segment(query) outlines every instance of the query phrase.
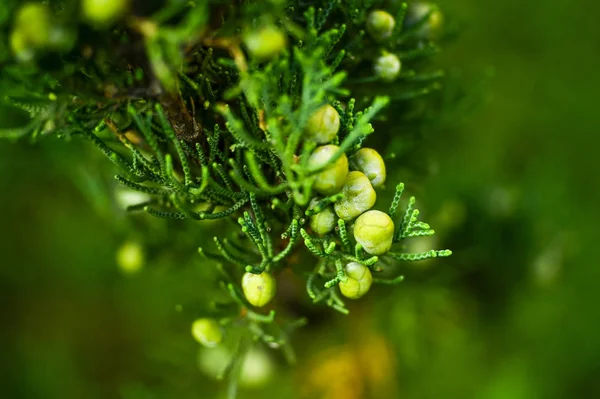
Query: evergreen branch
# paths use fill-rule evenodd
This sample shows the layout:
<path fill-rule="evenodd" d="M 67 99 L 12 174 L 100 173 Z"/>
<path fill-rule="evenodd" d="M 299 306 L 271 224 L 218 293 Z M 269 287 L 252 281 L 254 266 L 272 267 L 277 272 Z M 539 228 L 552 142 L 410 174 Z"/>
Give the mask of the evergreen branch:
<path fill-rule="evenodd" d="M 396 187 L 394 196 L 388 212 L 389 216 L 393 219 L 393 217 L 394 217 L 400 201 L 402 194 L 404 190 L 404 183 L 399 183 Z"/>
<path fill-rule="evenodd" d="M 385 279 L 373 278 L 372 282 L 375 284 L 379 284 L 394 285 L 404 281 L 404 277 L 405 276 L 401 275 L 397 277 L 392 279 Z"/>
<path fill-rule="evenodd" d="M 325 198 L 321 200 L 315 205 L 306 210 L 305 213 L 306 216 L 311 216 L 319 213 L 325 209 L 328 206 L 344 198 L 344 194 L 341 192 Z"/>
<path fill-rule="evenodd" d="M 325 288 L 330 288 L 336 285 L 340 282 L 346 282 L 348 278 L 345 273 L 344 270 L 342 262 L 339 259 L 335 261 L 336 271 L 336 276 L 332 279 L 326 282 L 324 285 Z"/>
<path fill-rule="evenodd" d="M 453 251 L 447 250 L 432 250 L 424 252 L 411 254 L 407 253 L 394 253 L 390 252 L 385 255 L 397 260 L 408 261 L 417 261 L 424 260 L 430 258 L 443 257 L 447 257 L 451 255 Z"/>
<path fill-rule="evenodd" d="M 351 244 L 347 234 L 347 231 L 345 223 L 343 219 L 338 219 L 338 232 L 342 245 L 344 252 L 350 252 Z"/>
<path fill-rule="evenodd" d="M 143 210 L 151 215 L 159 218 L 170 219 L 185 219 L 186 217 L 187 216 L 183 213 L 160 211 L 154 209 L 149 206 L 144 206 Z"/>
<path fill-rule="evenodd" d="M 291 224 L 289 241 L 285 249 L 283 250 L 277 255 L 273 259 L 273 263 L 279 262 L 285 258 L 290 253 L 294 246 L 296 242 L 298 235 L 298 230 L 299 224 L 297 219 L 293 219 Z"/>
<path fill-rule="evenodd" d="M 144 186 L 130 181 L 119 175 L 115 175 L 114 178 L 120 183 L 134 190 L 146 193 L 152 195 L 168 195 L 169 193 L 168 191 L 161 188 Z"/>
<path fill-rule="evenodd" d="M 312 253 L 319 257 L 326 257 L 327 255 L 313 243 L 313 241 L 310 235 L 302 228 L 301 227 L 300 232 L 302 237 L 303 237 L 305 245 Z"/>
<path fill-rule="evenodd" d="M 408 205 L 403 218 L 401 226 L 398 230 L 395 239 L 395 241 L 399 240 L 402 236 L 407 230 L 409 226 L 411 219 L 413 215 L 413 210 L 415 203 L 416 200 L 414 196 L 411 196 L 409 199 Z"/>
<path fill-rule="evenodd" d="M 247 264 L 244 260 L 238 258 L 233 254 L 227 250 L 227 249 L 219 239 L 215 236 L 213 239 L 217 248 L 222 255 L 225 260 L 229 262 L 242 268 L 246 268 Z"/>
<path fill-rule="evenodd" d="M 268 148 L 268 144 L 254 137 L 248 133 L 244 127 L 242 122 L 233 115 L 228 105 L 219 105 L 217 109 L 226 120 L 226 129 L 234 136 L 237 141 L 238 145 L 248 148 L 260 150 Z"/>
<path fill-rule="evenodd" d="M 181 143 L 177 138 L 174 130 L 170 123 L 167 119 L 160 104 L 155 104 L 155 109 L 157 113 L 163 129 L 163 131 L 173 144 L 180 160 L 182 168 L 184 175 L 184 185 L 189 186 L 192 184 L 189 165 L 186 154 L 183 150 Z"/>

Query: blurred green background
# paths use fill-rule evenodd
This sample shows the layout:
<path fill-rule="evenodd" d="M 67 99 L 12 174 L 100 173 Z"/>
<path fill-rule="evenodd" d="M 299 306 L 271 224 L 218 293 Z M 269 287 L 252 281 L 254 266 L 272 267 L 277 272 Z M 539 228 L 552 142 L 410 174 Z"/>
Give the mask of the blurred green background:
<path fill-rule="evenodd" d="M 447 0 L 441 4 L 449 20 L 461 26 L 460 37 L 439 57 L 448 71 L 473 93 L 456 113 L 429 126 L 423 131 L 426 177 L 416 192 L 425 217 L 439 233 L 433 245 L 454 250 L 453 257 L 402 269 L 408 280 L 398 287 L 378 287 L 365 299 L 353 304 L 348 317 L 302 304 L 296 306 L 311 322 L 293 337 L 299 364 L 288 368 L 277 351 L 255 353 L 251 369 L 260 375 L 249 375 L 239 397 L 316 398 L 600 398 L 600 297 L 597 256 L 600 157 L 596 155 L 600 122 L 597 102 L 600 31 L 597 22 L 600 4 L 590 1 L 567 2 Z M 69 143 L 48 141 L 32 146 L 27 143 L 0 143 L 0 254 L 0 298 L 3 302 L 0 374 L 4 398 L 219 398 L 221 386 L 197 366 L 209 356 L 217 363 L 218 353 L 202 354 L 188 332 L 194 307 L 212 294 L 202 280 L 212 276 L 193 249 L 212 236 L 217 224 L 203 228 L 151 220 L 146 217 L 125 217 L 117 204 L 107 162 L 78 140 Z M 121 244 L 133 240 L 144 240 L 147 260 L 144 270 L 132 276 L 118 271 L 114 256 Z M 399 157 L 387 180 L 411 182 Z M 379 135 L 402 141 L 402 128 Z M 292 285 L 288 289 L 290 297 L 301 296 Z M 7 120 L 6 110 L 0 110 L 0 118 Z"/>

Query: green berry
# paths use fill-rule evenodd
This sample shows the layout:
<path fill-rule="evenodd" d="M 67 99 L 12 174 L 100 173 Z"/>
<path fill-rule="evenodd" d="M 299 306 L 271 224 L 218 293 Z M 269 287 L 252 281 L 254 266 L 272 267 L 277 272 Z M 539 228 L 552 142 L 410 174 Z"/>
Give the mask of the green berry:
<path fill-rule="evenodd" d="M 142 246 L 136 242 L 130 241 L 125 243 L 121 246 L 117 252 L 117 264 L 122 272 L 128 274 L 134 274 L 140 271 L 144 265 L 144 261 L 145 255 Z"/>
<path fill-rule="evenodd" d="M 31 61 L 35 56 L 37 50 L 43 49 L 50 45 L 51 30 L 51 15 L 49 10 L 45 5 L 37 3 L 28 3 L 20 8 L 15 19 L 14 27 L 10 35 L 10 43 L 11 49 L 16 58 L 21 61 Z"/>
<path fill-rule="evenodd" d="M 14 30 L 10 36 L 10 43 L 11 49 L 16 58 L 20 61 L 25 62 L 31 61 L 35 56 L 35 49 L 28 42 L 26 36 L 18 30 Z"/>
<path fill-rule="evenodd" d="M 369 179 L 374 188 L 379 188 L 385 183 L 386 177 L 386 168 L 382 157 L 376 150 L 368 148 L 362 148 L 351 157 L 350 162 L 350 166 L 354 169 L 364 173 Z"/>
<path fill-rule="evenodd" d="M 404 24 L 406 28 L 410 28 L 423 19 L 427 14 L 431 13 L 427 21 L 417 30 L 416 34 L 417 38 L 430 40 L 435 39 L 441 33 L 443 22 L 443 15 L 437 7 L 430 3 L 421 2 L 423 3 L 416 2 L 418 3 L 411 3 L 408 8 Z"/>
<path fill-rule="evenodd" d="M 319 144 L 324 144 L 332 141 L 338 133 L 340 125 L 340 116 L 334 107 L 328 104 L 318 109 L 309 119 L 306 129 L 307 138 Z"/>
<path fill-rule="evenodd" d="M 287 41 L 284 33 L 274 26 L 268 25 L 255 30 L 250 31 L 245 34 L 243 38 L 244 43 L 249 53 L 254 57 L 261 60 L 272 58 L 284 49 Z"/>
<path fill-rule="evenodd" d="M 401 69 L 401 62 L 399 58 L 394 54 L 389 53 L 381 56 L 375 60 L 374 67 L 374 71 L 377 77 L 386 82 L 391 82 L 395 80 L 399 74 Z"/>
<path fill-rule="evenodd" d="M 372 255 L 382 255 L 389 251 L 393 243 L 394 231 L 394 224 L 390 216 L 383 212 L 376 210 L 370 210 L 359 216 L 355 222 L 354 227 L 354 235 L 355 239 L 363 248 L 366 252 Z"/>
<path fill-rule="evenodd" d="M 246 388 L 259 388 L 265 385 L 273 376 L 275 369 L 273 361 L 266 351 L 256 348 L 251 348 L 245 355 L 241 367 L 239 378 L 240 385 Z"/>
<path fill-rule="evenodd" d="M 242 280 L 242 288 L 245 296 L 249 303 L 257 307 L 261 307 L 267 304 L 275 296 L 276 290 L 276 282 L 272 275 L 265 271 L 260 274 L 255 274 L 248 272 L 245 273 Z"/>
<path fill-rule="evenodd" d="M 369 15 L 367 19 L 366 26 L 367 30 L 373 39 L 377 41 L 382 41 L 388 38 L 392 35 L 393 30 L 395 26 L 395 20 L 392 15 L 385 11 L 381 10 L 373 10 Z"/>
<path fill-rule="evenodd" d="M 372 275 L 369 268 L 357 262 L 351 262 L 346 265 L 344 270 L 348 280 L 339 283 L 340 290 L 343 295 L 351 299 L 357 299 L 365 295 L 369 290 L 372 283 Z"/>
<path fill-rule="evenodd" d="M 233 355 L 230 349 L 225 345 L 219 345 L 209 348 L 203 346 L 199 347 L 197 354 L 197 365 L 200 371 L 210 377 L 217 378 L 220 376 L 230 363 Z"/>
<path fill-rule="evenodd" d="M 331 206 L 328 206 L 318 213 L 310 217 L 310 226 L 313 231 L 319 235 L 322 236 L 330 232 L 335 228 L 336 224 L 336 215 Z M 313 199 L 310 206 L 314 206 L 318 201 L 317 199 Z"/>
<path fill-rule="evenodd" d="M 337 193 L 341 190 L 348 175 L 348 160 L 345 154 L 341 154 L 343 155 L 321 172 L 316 175 L 314 187 L 317 192 L 326 195 L 332 195 Z M 334 154 L 338 152 L 339 147 L 334 145 L 326 145 L 315 148 L 308 161 L 309 168 L 317 168 L 328 163 Z"/>
<path fill-rule="evenodd" d="M 192 324 L 191 331 L 194 338 L 197 342 L 207 347 L 214 347 L 222 341 L 223 335 L 222 331 L 219 325 L 215 320 L 207 318 L 201 318 L 196 320 Z"/>
<path fill-rule="evenodd" d="M 111 25 L 126 13 L 128 6 L 128 0 L 82 0 L 82 12 L 85 19 L 94 25 L 101 26 Z"/>
<path fill-rule="evenodd" d="M 335 212 L 339 217 L 345 221 L 349 221 L 353 219 L 369 209 L 375 204 L 376 198 L 376 193 L 371 184 L 367 176 L 361 172 L 353 171 L 349 173 L 342 189 L 344 196 L 341 200 L 337 201 L 334 205 Z"/>
<path fill-rule="evenodd" d="M 20 8 L 15 20 L 14 32 L 18 32 L 29 45 L 35 48 L 39 48 L 47 45 L 49 42 L 50 33 L 52 24 L 50 11 L 47 6 L 37 3 L 29 3 L 24 5 Z"/>

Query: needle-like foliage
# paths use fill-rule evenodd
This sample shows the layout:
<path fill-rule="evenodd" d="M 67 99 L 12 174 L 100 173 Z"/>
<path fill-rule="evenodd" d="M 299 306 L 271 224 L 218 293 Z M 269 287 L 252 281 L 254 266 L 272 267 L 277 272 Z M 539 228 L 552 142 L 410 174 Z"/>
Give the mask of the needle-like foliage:
<path fill-rule="evenodd" d="M 189 220 L 189 224 L 227 218 L 237 222 L 237 234 L 218 233 L 199 242 L 199 253 L 221 272 L 222 284 L 232 303 L 215 305 L 214 315 L 225 328 L 243 325 L 251 336 L 273 347 L 288 347 L 287 333 L 302 322 L 278 320 L 273 310 L 266 315 L 256 312 L 246 298 L 240 282 L 242 273 L 275 274 L 288 267 L 306 277 L 306 292 L 314 303 L 323 303 L 342 313 L 349 313 L 337 285 L 348 280 L 344 267 L 352 261 L 364 265 L 374 274 L 382 270 L 380 259 L 411 261 L 451 255 L 449 250 L 435 250 L 414 254 L 403 252 L 403 240 L 435 234 L 428 224 L 421 221 L 412 196 L 401 210 L 402 183 L 398 184 L 388 213 L 395 225 L 392 250 L 382 255 L 370 255 L 353 239 L 350 222 L 337 217 L 326 235 L 315 234 L 308 221 L 348 198 L 345 191 L 322 196 L 314 186 L 340 160 L 351 158 L 376 133 L 376 120 L 395 118 L 385 109 L 392 103 L 411 101 L 441 88 L 442 73 L 426 61 L 440 49 L 423 32 L 432 13 L 411 24 L 405 24 L 408 5 L 402 2 L 386 7 L 387 2 L 354 0 L 308 1 L 245 1 L 147 2 L 124 2 L 131 8 L 101 23 L 93 23 L 95 15 L 81 16 L 79 2 L 66 0 L 22 5 L 16 0 L 7 0 L 0 21 L 0 81 L 2 101 L 27 112 L 31 120 L 23 127 L 0 130 L 1 138 L 40 140 L 46 136 L 88 140 L 115 165 L 115 179 L 125 187 L 146 194 L 151 199 L 131 206 L 130 212 L 145 212 L 150 217 Z M 337 148 L 327 161 L 315 165 L 310 158 L 318 143 L 306 137 L 314 116 L 324 105 L 331 105 L 339 120 L 336 136 L 327 142 Z M 385 42 L 374 41 L 365 30 L 370 10 L 387 7 L 396 23 Z M 386 53 L 398 58 L 398 70 L 379 76 L 373 64 Z M 315 261 L 305 267 L 297 264 L 297 251 L 310 251 Z M 236 373 L 240 356 L 234 356 L 225 374 Z M 375 283 L 395 284 L 403 280 L 400 276 L 390 280 L 374 278 Z M 25 7 L 37 7 L 37 12 L 24 12 Z M 238 353 L 248 346 L 240 341 Z"/>

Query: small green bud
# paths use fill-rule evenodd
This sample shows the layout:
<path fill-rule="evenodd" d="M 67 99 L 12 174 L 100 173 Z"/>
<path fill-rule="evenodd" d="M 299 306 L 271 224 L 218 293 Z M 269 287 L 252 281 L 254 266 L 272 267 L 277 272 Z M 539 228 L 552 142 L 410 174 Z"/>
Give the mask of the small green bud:
<path fill-rule="evenodd" d="M 359 216 L 355 222 L 354 227 L 354 235 L 355 239 L 363 248 L 366 252 L 372 255 L 381 255 L 389 251 L 393 243 L 394 231 L 394 224 L 390 216 L 383 212 L 376 210 L 370 210 Z"/>
<path fill-rule="evenodd" d="M 367 30 L 373 39 L 377 41 L 383 41 L 391 36 L 396 22 L 392 15 L 385 11 L 381 10 L 373 10 L 369 15 L 367 19 L 366 26 Z"/>
<path fill-rule="evenodd" d="M 376 193 L 366 175 L 361 172 L 353 171 L 349 173 L 342 189 L 344 196 L 341 200 L 337 201 L 334 205 L 335 212 L 339 217 L 345 221 L 349 221 L 353 219 L 369 209 L 375 204 L 376 198 Z"/>
<path fill-rule="evenodd" d="M 401 62 L 399 58 L 394 54 L 389 53 L 381 56 L 375 60 L 374 67 L 374 71 L 377 77 L 386 82 L 391 82 L 395 80 L 399 74 L 401 69 Z"/>
<path fill-rule="evenodd" d="M 348 281 L 339 283 L 340 290 L 343 295 L 351 299 L 357 299 L 365 295 L 369 290 L 372 283 L 372 275 L 369 268 L 357 262 L 351 262 L 346 265 L 344 270 Z"/>
<path fill-rule="evenodd" d="M 223 335 L 222 331 L 219 325 L 215 320 L 207 318 L 201 318 L 196 320 L 192 324 L 191 331 L 194 338 L 197 342 L 209 348 L 214 347 L 222 341 Z"/>
<path fill-rule="evenodd" d="M 364 173 L 369 179 L 374 188 L 379 188 L 385 183 L 386 177 L 386 168 L 382 157 L 376 150 L 368 148 L 362 148 L 354 154 L 350 160 L 350 166 L 354 169 Z"/>
<path fill-rule="evenodd" d="M 267 304 L 275 296 L 276 290 L 276 282 L 270 273 L 264 271 L 260 274 L 255 274 L 248 272 L 245 273 L 242 280 L 242 288 L 245 296 L 249 303 L 257 307 L 261 307 Z"/>
<path fill-rule="evenodd" d="M 443 24 L 443 15 L 437 7 L 430 3 L 422 2 L 424 3 L 417 2 L 415 3 L 411 3 L 408 8 L 404 24 L 406 28 L 412 27 L 428 14 L 431 13 L 427 21 L 420 27 L 416 33 L 417 37 L 423 39 L 432 40 L 438 37 L 441 32 Z"/>
<path fill-rule="evenodd" d="M 340 116 L 334 107 L 328 104 L 318 109 L 310 118 L 308 121 L 306 129 L 307 139 L 311 140 L 319 144 L 324 144 L 332 141 L 338 133 L 340 125 Z"/>
<path fill-rule="evenodd" d="M 102 26 L 110 25 L 118 20 L 122 16 L 124 15 L 128 7 L 128 0 L 82 0 L 82 12 L 85 19 L 93 25 Z"/>
<path fill-rule="evenodd" d="M 348 175 L 348 160 L 346 155 L 342 154 L 339 158 L 328 167 L 315 176 L 315 182 L 314 186 L 315 190 L 324 195 L 332 195 L 337 193 L 341 190 Z M 308 161 L 309 168 L 317 168 L 328 163 L 332 156 L 339 151 L 339 147 L 334 145 L 326 145 L 315 148 Z"/>
<path fill-rule="evenodd" d="M 319 235 L 322 236 L 330 232 L 335 228 L 336 224 L 336 215 L 331 206 L 328 206 L 318 213 L 310 217 L 310 226 L 313 231 Z M 317 199 L 313 199 L 309 208 L 315 205 L 319 202 Z"/>
<path fill-rule="evenodd" d="M 272 58 L 284 49 L 287 43 L 286 35 L 280 30 L 274 26 L 269 25 L 258 29 L 247 32 L 243 38 L 244 43 L 249 53 L 254 57 L 261 60 Z"/>

